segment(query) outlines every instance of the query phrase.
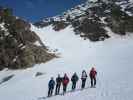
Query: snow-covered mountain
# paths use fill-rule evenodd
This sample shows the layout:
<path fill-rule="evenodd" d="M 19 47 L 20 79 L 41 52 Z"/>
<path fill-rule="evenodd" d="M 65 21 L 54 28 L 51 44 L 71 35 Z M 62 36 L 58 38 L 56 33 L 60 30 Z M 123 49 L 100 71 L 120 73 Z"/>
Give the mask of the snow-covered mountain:
<path fill-rule="evenodd" d="M 74 18 L 79 17 L 85 15 L 86 15 L 87 9 L 89 14 L 89 12 L 92 13 L 91 8 L 95 7 L 99 7 L 99 9 L 103 7 L 103 5 L 105 6 L 104 10 L 107 14 L 107 12 L 111 12 L 111 8 L 113 7 L 109 7 L 108 8 L 108 9 L 105 7 L 108 6 L 105 4 L 109 4 L 108 5 L 109 6 L 110 6 L 110 4 L 114 4 L 111 6 L 113 6 L 117 5 L 121 7 L 121 10 L 126 11 L 128 9 L 131 14 L 133 11 L 131 10 L 132 8 L 133 1 L 131 0 L 86 0 L 86 2 L 82 4 L 76 6 L 76 7 L 69 9 L 71 10 L 67 10 L 67 11 L 62 13 L 62 14 L 52 17 L 43 19 L 41 22 L 44 23 L 42 22 L 46 23 L 44 22 L 59 21 L 67 21 L 67 18 L 69 15 L 70 19 L 76 19 Z M 97 14 L 97 12 L 94 13 Z M 109 11 L 105 11 L 107 10 L 108 10 Z M 101 15 L 104 16 L 106 15 Z"/>
<path fill-rule="evenodd" d="M 54 31 L 51 26 L 46 27 L 42 29 L 39 29 L 33 26 L 31 29 L 38 33 L 38 35 L 45 44 L 54 50 L 57 49 L 60 57 L 56 59 L 54 59 L 49 62 L 45 64 L 41 64 L 25 70 L 16 70 L 14 71 L 6 69 L 0 72 L 0 81 L 8 77 L 13 75 L 13 77 L 9 80 L 5 82 L 0 84 L 0 99 L 5 100 L 40 100 L 42 96 L 46 98 L 48 89 L 47 85 L 50 77 L 54 76 L 54 80 L 59 73 L 62 77 L 65 72 L 71 77 L 74 72 L 77 72 L 80 78 L 82 70 L 85 69 L 88 74 L 92 66 L 95 66 L 98 72 L 97 80 L 97 84 L 96 88 L 88 88 L 90 85 L 90 80 L 88 77 L 86 85 L 86 89 L 81 91 L 79 90 L 72 92 L 68 93 L 64 96 L 54 96 L 45 100 L 71 100 L 75 99 L 80 100 L 85 100 L 89 99 L 94 100 L 133 100 L 133 94 L 132 96 L 133 89 L 132 85 L 133 81 L 131 77 L 132 77 L 133 73 L 133 63 L 132 61 L 133 57 L 132 53 L 133 49 L 133 35 L 126 35 L 124 38 L 109 31 L 109 33 L 112 37 L 112 38 L 102 41 L 94 43 L 87 40 L 84 40 L 78 36 L 74 35 L 73 28 L 70 26 L 65 29 L 58 32 Z M 81 83 L 80 79 L 77 85 L 77 89 L 80 89 Z M 67 92 L 71 90 L 71 81 L 68 86 Z M 36 76 L 38 72 L 43 74 L 40 76 Z"/>
<path fill-rule="evenodd" d="M 70 17 L 64 17 L 65 15 L 58 17 L 57 16 L 52 18 L 48 18 L 48 21 L 45 20 L 40 22 L 36 24 L 38 26 L 31 25 L 30 30 L 34 31 L 45 45 L 47 46 L 50 51 L 56 51 L 58 57 L 44 64 L 36 64 L 33 68 L 29 68 L 24 70 L 13 70 L 5 69 L 0 72 L 0 100 L 42 100 L 47 96 L 48 86 L 48 82 L 51 77 L 55 79 L 58 74 L 65 75 L 63 74 L 67 73 L 70 79 L 74 72 L 78 72 L 77 73 L 80 78 L 82 70 L 86 70 L 88 75 L 91 67 L 95 67 L 98 73 L 97 78 L 97 83 L 96 88 L 90 88 L 90 80 L 88 77 L 86 85 L 86 89 L 80 91 L 81 85 L 81 80 L 78 81 L 77 88 L 75 92 L 69 92 L 63 96 L 62 95 L 54 96 L 50 98 L 46 98 L 46 100 L 89 100 L 87 99 L 94 100 L 133 100 L 133 88 L 132 84 L 133 82 L 132 77 L 133 73 L 133 63 L 132 61 L 133 57 L 132 53 L 133 49 L 132 18 L 132 3 L 128 1 L 126 2 L 123 0 L 115 2 L 100 2 L 102 1 L 96 2 L 89 2 L 89 1 L 84 4 L 79 5 L 75 8 L 71 10 L 66 13 Z M 86 39 L 82 38 L 81 39 L 82 35 L 90 35 L 84 37 L 97 42 L 93 42 Z M 71 83 L 70 81 L 67 91 L 71 91 Z M 82 27 L 84 25 L 85 29 L 81 30 L 76 28 Z M 88 29 L 90 25 L 92 30 L 88 30 L 86 32 L 86 25 Z M 90 14 L 82 13 L 87 9 L 89 8 L 88 12 L 86 12 Z M 75 32 L 79 32 L 80 35 L 75 35 Z M 106 9 L 102 9 L 104 4 Z M 120 7 L 118 6 L 121 6 L 121 9 L 116 9 Z M 111 10 L 114 6 L 115 10 Z M 118 34 L 126 34 L 122 36 Z M 124 30 L 122 30 L 124 25 L 125 23 Z M 93 11 L 97 13 L 92 14 Z M 103 40 L 105 41 L 99 41 L 99 39 Z M 130 4 L 130 7 L 126 6 Z M 84 11 L 81 11 L 81 7 Z M 119 13 L 115 13 L 116 10 Z M 113 16 L 111 12 L 114 12 Z M 62 86 L 61 88 L 61 94 L 62 92 Z M 80 8 L 80 11 L 77 10 Z M 78 22 L 81 21 L 81 24 Z M 127 10 L 127 8 L 131 8 Z"/>
<path fill-rule="evenodd" d="M 79 5 L 65 12 L 60 15 L 49 18 L 44 19 L 34 24 L 39 27 L 44 27 L 50 25 L 52 25 L 54 30 L 57 31 L 59 31 L 65 28 L 70 25 L 75 29 L 73 30 L 75 34 L 78 34 L 85 39 L 88 38 L 92 41 L 97 41 L 104 40 L 110 37 L 107 33 L 107 31 L 105 28 L 105 27 L 109 27 L 113 32 L 117 34 L 124 35 L 128 32 L 133 32 L 133 10 L 133 4 L 131 1 L 127 0 L 99 0 L 94 2 L 87 0 L 88 1 L 83 4 Z"/>

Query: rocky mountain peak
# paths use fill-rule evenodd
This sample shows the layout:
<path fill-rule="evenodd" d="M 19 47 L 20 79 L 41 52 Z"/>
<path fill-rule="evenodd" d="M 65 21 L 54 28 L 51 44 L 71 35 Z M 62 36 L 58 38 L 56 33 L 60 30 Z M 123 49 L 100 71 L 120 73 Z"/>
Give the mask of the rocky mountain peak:
<path fill-rule="evenodd" d="M 57 31 L 59 31 L 65 28 L 69 25 L 71 25 L 74 29 L 75 34 L 79 34 L 82 37 L 90 39 L 92 41 L 96 41 L 103 40 L 110 37 L 107 33 L 107 31 L 105 28 L 105 27 L 109 27 L 113 32 L 117 34 L 124 35 L 128 32 L 133 32 L 132 28 L 133 26 L 132 21 L 133 23 L 133 2 L 130 1 L 132 0 L 87 0 L 86 2 L 68 10 L 60 15 L 44 19 L 34 24 L 37 26 L 41 28 L 49 25 L 52 25 L 54 30 Z"/>
<path fill-rule="evenodd" d="M 51 54 L 46 51 L 48 51 L 44 44 L 42 43 L 40 39 L 36 34 L 36 33 L 30 30 L 31 24 L 24 20 L 13 15 L 13 11 L 11 9 L 7 8 L 2 8 L 1 6 L 0 11 L 0 59 L 0 70 L 6 68 L 16 69 L 23 68 L 31 67 L 36 64 L 40 63 L 45 62 L 53 58 L 54 56 L 54 54 Z"/>

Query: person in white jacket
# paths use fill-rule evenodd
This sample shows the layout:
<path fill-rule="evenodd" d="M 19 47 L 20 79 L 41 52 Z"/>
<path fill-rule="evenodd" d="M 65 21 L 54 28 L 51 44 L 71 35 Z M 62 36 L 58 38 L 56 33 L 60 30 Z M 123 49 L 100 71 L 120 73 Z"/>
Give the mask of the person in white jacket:
<path fill-rule="evenodd" d="M 82 83 L 81 87 L 82 89 L 85 88 L 86 81 L 87 77 L 87 74 L 85 70 L 82 71 L 82 76 L 81 77 Z"/>

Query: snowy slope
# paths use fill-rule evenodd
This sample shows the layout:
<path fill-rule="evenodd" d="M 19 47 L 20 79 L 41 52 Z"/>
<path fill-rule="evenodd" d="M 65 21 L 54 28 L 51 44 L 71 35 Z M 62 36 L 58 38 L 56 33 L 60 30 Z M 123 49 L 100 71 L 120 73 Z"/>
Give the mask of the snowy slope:
<path fill-rule="evenodd" d="M 6 69 L 0 72 L 0 80 L 6 76 L 14 74 L 15 76 L 10 80 L 0 85 L 0 100 L 38 100 L 37 98 L 44 96 L 47 96 L 47 83 L 51 76 L 56 77 L 59 72 L 62 76 L 65 72 L 71 76 L 73 72 L 77 72 L 79 76 L 84 68 L 88 73 L 92 66 L 95 66 L 98 72 L 98 76 L 97 78 L 98 82 L 97 84 L 97 88 L 89 88 L 82 91 L 78 91 L 71 93 L 69 93 L 64 96 L 55 96 L 46 100 L 75 100 L 73 99 L 80 100 L 132 100 L 133 98 L 133 85 L 132 87 L 133 82 L 132 77 L 133 73 L 133 63 L 132 61 L 133 57 L 132 53 L 133 49 L 133 36 L 128 36 L 123 37 L 117 36 L 110 32 L 112 38 L 107 40 L 93 43 L 88 40 L 84 40 L 78 36 L 73 34 L 73 30 L 70 26 L 63 30 L 58 32 L 54 31 L 51 26 L 46 27 L 42 29 L 39 29 L 33 26 L 32 25 L 32 30 L 36 32 L 44 43 L 52 50 L 58 49 L 57 53 L 60 57 L 49 62 L 45 64 L 36 65 L 35 67 L 24 70 L 18 70 L 14 71 Z M 44 75 L 37 77 L 35 77 L 36 72 L 43 72 Z M 86 87 L 90 87 L 90 79 L 88 78 Z M 79 89 L 81 84 L 80 80 L 77 87 Z M 71 88 L 71 82 L 69 85 L 69 91 Z"/>

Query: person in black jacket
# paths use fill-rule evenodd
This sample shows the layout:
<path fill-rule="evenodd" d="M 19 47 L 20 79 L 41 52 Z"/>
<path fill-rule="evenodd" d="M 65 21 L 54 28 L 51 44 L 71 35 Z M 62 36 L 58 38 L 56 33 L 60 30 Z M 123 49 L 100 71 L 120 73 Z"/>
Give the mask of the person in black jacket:
<path fill-rule="evenodd" d="M 76 73 L 74 73 L 71 79 L 72 83 L 72 90 L 75 90 L 76 86 L 76 84 L 79 78 L 78 77 Z"/>
<path fill-rule="evenodd" d="M 56 86 L 55 95 L 58 95 L 60 91 L 60 87 L 62 82 L 62 79 L 59 74 L 58 77 L 56 79 Z"/>
<path fill-rule="evenodd" d="M 52 96 L 54 87 L 55 86 L 55 82 L 52 76 L 51 79 L 48 84 L 49 89 L 48 92 L 48 97 Z"/>

